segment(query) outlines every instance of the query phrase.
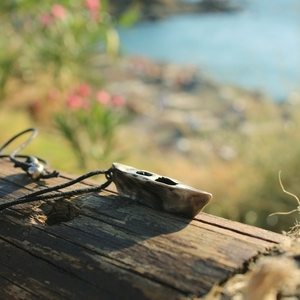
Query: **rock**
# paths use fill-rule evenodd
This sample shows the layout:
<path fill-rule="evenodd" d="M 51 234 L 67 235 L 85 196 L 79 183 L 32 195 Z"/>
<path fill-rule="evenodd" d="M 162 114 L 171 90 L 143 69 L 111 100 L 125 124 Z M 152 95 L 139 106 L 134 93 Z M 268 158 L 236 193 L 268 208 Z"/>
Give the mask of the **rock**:
<path fill-rule="evenodd" d="M 138 1 L 130 0 L 110 0 L 110 12 L 112 16 L 118 17 L 122 15 L 130 6 L 137 5 L 140 9 L 141 16 L 140 20 L 156 20 L 164 18 L 171 15 L 178 14 L 196 13 L 227 12 L 231 12 L 236 11 L 242 9 L 234 1 L 228 0 L 204 0 L 197 2 L 186 2 L 178 0 L 136 0 Z"/>

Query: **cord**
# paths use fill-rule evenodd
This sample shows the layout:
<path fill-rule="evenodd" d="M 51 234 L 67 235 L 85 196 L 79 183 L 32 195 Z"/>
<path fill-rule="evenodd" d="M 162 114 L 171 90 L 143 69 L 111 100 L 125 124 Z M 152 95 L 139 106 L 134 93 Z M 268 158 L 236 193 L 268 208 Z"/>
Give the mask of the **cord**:
<path fill-rule="evenodd" d="M 77 195 L 98 192 L 109 186 L 113 177 L 112 170 L 111 168 L 107 170 L 97 170 L 89 172 L 77 178 L 64 183 L 28 194 L 13 201 L 1 204 L 0 205 L 0 211 L 15 205 L 32 202 L 40 200 L 48 200 L 62 196 L 67 197 L 71 197 Z M 32 156 L 26 155 L 19 155 L 18 153 L 23 149 L 31 142 L 35 139 L 38 134 L 38 130 L 35 128 L 29 128 L 15 135 L 0 147 L 0 153 L 10 144 L 19 137 L 29 132 L 33 132 L 30 137 L 10 154 L 0 154 L 0 158 L 8 157 L 14 163 L 14 167 L 21 167 L 32 179 L 37 180 L 41 178 L 47 178 L 56 177 L 60 174 L 56 171 L 48 174 L 45 169 L 49 166 L 46 160 Z M 75 184 L 85 179 L 100 174 L 105 174 L 107 181 L 102 185 L 62 192 L 59 190 Z M 26 158 L 25 162 L 17 159 L 18 158 Z M 57 193 L 48 193 L 55 191 Z"/>
<path fill-rule="evenodd" d="M 13 201 L 1 204 L 0 205 L 0 211 L 1 211 L 7 208 L 18 204 L 22 204 L 36 201 L 41 200 L 48 200 L 62 196 L 66 197 L 70 197 L 82 194 L 86 194 L 94 192 L 99 192 L 107 187 L 111 184 L 112 180 L 111 173 L 111 169 L 106 170 L 98 170 L 87 173 L 75 179 L 65 183 L 48 188 L 35 192 L 29 194 L 19 198 Z M 107 179 L 106 182 L 99 186 L 95 186 L 87 188 L 77 189 L 69 191 L 63 192 L 58 191 L 58 190 L 75 184 L 85 179 L 100 174 L 105 174 Z M 56 193 L 50 194 L 46 194 L 53 191 L 57 191 Z"/>
<path fill-rule="evenodd" d="M 38 130 L 35 128 L 29 128 L 15 135 L 6 142 L 0 147 L 0 158 L 9 157 L 10 161 L 14 163 L 14 167 L 19 167 L 25 171 L 31 179 L 37 180 L 41 179 L 45 179 L 55 177 L 56 177 L 60 174 L 56 171 L 50 173 L 45 170 L 49 167 L 48 162 L 43 159 L 32 156 L 26 155 L 19 155 L 18 153 L 23 149 L 36 138 L 38 134 Z M 28 132 L 32 132 L 31 136 L 23 143 L 10 154 L 1 154 L 5 148 L 15 140 Z M 27 160 L 23 161 L 16 158 L 24 158 Z"/>

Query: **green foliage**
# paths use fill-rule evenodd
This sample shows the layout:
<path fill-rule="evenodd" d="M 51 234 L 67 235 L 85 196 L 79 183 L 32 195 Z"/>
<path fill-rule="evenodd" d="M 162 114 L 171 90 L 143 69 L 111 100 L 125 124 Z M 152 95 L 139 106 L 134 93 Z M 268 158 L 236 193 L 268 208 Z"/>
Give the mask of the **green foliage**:
<path fill-rule="evenodd" d="M 118 21 L 118 24 L 121 26 L 130 26 L 139 20 L 141 15 L 140 13 L 140 9 L 138 5 L 134 5 L 136 6 L 129 7 L 121 16 Z"/>
<path fill-rule="evenodd" d="M 106 12 L 107 6 L 106 1 L 90 0 L 66 0 L 58 2 L 54 0 L 37 2 L 33 0 L 21 0 L 17 1 L 0 1 L 0 24 L 1 28 L 0 41 L 0 94 L 3 101 L 9 79 L 15 78 L 24 81 L 38 80 L 41 74 L 47 74 L 48 80 L 51 80 L 62 88 L 66 85 L 70 85 L 74 78 L 78 81 L 90 81 L 99 82 L 99 65 L 101 61 L 98 55 L 109 49 L 111 55 L 115 55 L 118 50 L 118 42 L 110 15 Z"/>
<path fill-rule="evenodd" d="M 280 215 L 268 216 L 277 212 L 286 212 L 296 209 L 298 205 L 296 199 L 283 192 L 280 185 L 278 174 L 281 169 L 282 184 L 286 190 L 300 197 L 300 172 L 299 168 L 300 162 L 299 150 L 300 140 L 299 132 L 300 126 L 300 106 L 287 103 L 283 104 L 269 103 L 258 103 L 254 105 L 249 102 L 246 122 L 247 128 L 241 127 L 227 129 L 227 135 L 222 129 L 209 138 L 213 141 L 219 136 L 223 136 L 224 143 L 229 143 L 237 152 L 237 156 L 230 161 L 223 162 L 214 158 L 214 165 L 218 172 L 212 180 L 216 178 L 211 189 L 214 195 L 211 205 L 207 207 L 207 211 L 212 213 L 216 211 L 220 216 L 275 231 L 288 231 L 295 223 L 295 219 L 299 218 L 298 211 L 288 215 Z"/>
<path fill-rule="evenodd" d="M 95 162 L 98 164 L 109 158 L 116 156 L 117 151 L 114 139 L 116 129 L 126 120 L 126 111 L 122 108 L 124 99 L 122 95 L 111 95 L 104 91 L 100 91 L 96 94 L 92 94 L 89 85 L 82 85 L 77 89 L 69 94 L 66 104 L 66 111 L 60 113 L 55 116 L 55 120 L 58 129 L 65 138 L 70 144 L 78 162 L 79 168 L 83 169 L 87 169 L 89 164 Z"/>
<path fill-rule="evenodd" d="M 36 2 L 35 0 L 17 0 L 9 1 L 5 0 L 0 2 L 0 102 L 10 98 L 8 91 L 12 85 L 13 91 L 17 91 L 29 84 L 37 98 L 44 94 L 44 99 L 30 100 L 28 107 L 33 120 L 49 119 L 48 124 L 53 124 L 50 120 L 54 118 L 56 127 L 70 144 L 77 158 L 81 168 L 87 168 L 89 162 L 95 160 L 103 160 L 113 153 L 115 131 L 117 127 L 123 120 L 122 114 L 126 114 L 124 109 L 120 108 L 123 103 L 123 96 L 119 95 L 111 105 L 104 103 L 103 105 L 95 100 L 96 90 L 104 84 L 101 75 L 101 66 L 106 64 L 108 59 L 117 55 L 119 48 L 119 41 L 117 31 L 113 28 L 114 23 L 108 11 L 108 1 L 102 0 L 65 0 L 59 1 L 53 0 Z M 137 12 L 129 10 L 122 22 L 131 22 Z M 106 100 L 114 96 L 106 95 Z"/>

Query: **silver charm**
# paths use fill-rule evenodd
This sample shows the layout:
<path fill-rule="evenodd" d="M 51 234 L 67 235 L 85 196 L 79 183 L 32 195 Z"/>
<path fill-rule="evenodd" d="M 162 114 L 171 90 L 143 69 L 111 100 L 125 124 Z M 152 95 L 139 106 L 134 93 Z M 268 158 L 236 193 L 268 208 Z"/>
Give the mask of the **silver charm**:
<path fill-rule="evenodd" d="M 212 198 L 212 194 L 204 191 L 195 189 L 174 179 L 146 171 L 141 170 L 118 163 L 113 163 L 111 168 L 112 180 L 115 184 L 119 194 L 129 198 L 152 208 L 183 216 L 183 217 L 192 218 L 200 212 L 210 200 Z"/>

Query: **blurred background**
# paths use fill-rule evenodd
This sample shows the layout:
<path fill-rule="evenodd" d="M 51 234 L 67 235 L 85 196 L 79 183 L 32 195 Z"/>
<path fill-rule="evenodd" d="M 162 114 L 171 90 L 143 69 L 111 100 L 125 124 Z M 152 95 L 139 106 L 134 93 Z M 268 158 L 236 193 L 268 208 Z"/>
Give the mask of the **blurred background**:
<path fill-rule="evenodd" d="M 48 159 L 52 168 L 79 174 L 97 168 L 107 168 L 115 161 L 175 178 L 193 187 L 211 192 L 214 197 L 205 212 L 279 232 L 288 231 L 296 222 L 298 214 L 268 216 L 274 212 L 295 210 L 299 205 L 298 201 L 282 191 L 278 177 L 279 170 L 286 190 L 300 196 L 299 146 L 300 112 L 300 25 L 299 21 L 300 3 L 295 0 L 234 1 L 224 0 L 181 1 L 177 0 L 81 0 L 43 1 L 38 4 L 33 0 L 5 0 L 0 2 L 0 144 L 23 129 L 34 126 L 40 130 L 40 136 L 23 152 Z M 15 142 L 7 151 L 13 150 L 19 143 Z"/>

